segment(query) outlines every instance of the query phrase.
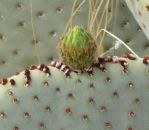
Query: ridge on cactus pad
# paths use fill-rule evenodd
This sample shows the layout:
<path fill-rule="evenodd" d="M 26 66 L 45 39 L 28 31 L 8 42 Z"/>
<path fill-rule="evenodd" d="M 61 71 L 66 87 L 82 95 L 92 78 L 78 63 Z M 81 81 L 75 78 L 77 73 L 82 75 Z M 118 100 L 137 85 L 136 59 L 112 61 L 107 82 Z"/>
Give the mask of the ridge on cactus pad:
<path fill-rule="evenodd" d="M 63 62 L 71 68 L 76 69 L 83 69 L 89 67 L 93 62 L 95 58 L 96 46 L 95 41 L 91 35 L 91 34 L 86 31 L 88 30 L 86 30 L 82 27 L 75 26 L 75 27 L 69 30 L 60 41 L 59 47 L 60 51 L 60 57 Z"/>
<path fill-rule="evenodd" d="M 103 58 L 99 58 L 93 63 L 92 74 L 82 73 L 76 73 L 67 66 L 59 62 L 53 61 L 50 66 L 43 65 L 37 66 L 33 65 L 29 68 L 7 79 L 3 79 L 0 83 L 0 130 L 148 130 L 149 128 L 148 122 L 149 118 L 149 76 L 149 57 L 147 56 L 143 59 L 137 59 L 131 55 L 124 55 L 123 57 L 109 56 Z"/>

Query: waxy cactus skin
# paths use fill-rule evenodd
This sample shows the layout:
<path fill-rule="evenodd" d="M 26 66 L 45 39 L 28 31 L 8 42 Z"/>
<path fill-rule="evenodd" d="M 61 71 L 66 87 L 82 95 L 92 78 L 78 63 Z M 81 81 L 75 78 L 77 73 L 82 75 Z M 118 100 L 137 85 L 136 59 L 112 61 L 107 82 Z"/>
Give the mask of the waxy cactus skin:
<path fill-rule="evenodd" d="M 130 10 L 134 16 L 136 20 L 146 35 L 149 41 L 149 1 L 147 0 L 125 0 Z"/>
<path fill-rule="evenodd" d="M 57 0 L 44 0 L 46 1 L 38 0 L 32 0 L 32 9 L 34 30 L 36 36 L 36 40 L 33 40 L 30 13 L 30 5 L 29 0 L 23 1 L 25 0 L 12 0 L 11 2 L 8 0 L 1 0 L 0 3 L 0 79 L 8 77 L 15 74 L 17 72 L 23 70 L 27 67 L 31 66 L 33 64 L 39 65 L 40 63 L 49 64 L 52 59 L 58 59 L 59 55 L 58 54 L 57 45 L 60 37 L 66 25 L 67 21 L 69 17 L 71 8 L 74 1 L 72 0 L 63 0 L 65 1 Z M 133 16 L 130 12 L 124 0 L 114 0 L 118 2 L 116 13 L 116 17 L 113 15 L 112 21 L 108 28 L 110 32 L 111 32 L 117 36 L 131 47 L 138 55 L 142 57 L 149 53 L 149 47 L 148 40 L 143 33 Z M 81 26 L 86 27 L 87 20 L 88 14 L 88 8 L 86 3 L 77 14 L 75 17 L 75 21 L 73 21 L 73 25 L 77 25 Z M 113 46 L 113 39 L 106 35 L 103 43 L 104 45 L 105 51 Z M 120 48 L 114 52 L 112 50 L 111 54 L 119 55 L 119 56 L 125 53 L 128 53 L 128 50 L 124 48 Z M 99 41 L 95 43 L 99 46 Z M 37 53 L 35 50 L 35 44 L 36 45 Z M 78 4 L 82 0 L 78 0 Z M 40 62 L 38 61 L 40 58 Z M 110 14 L 110 7 L 109 12 Z"/>
<path fill-rule="evenodd" d="M 30 10 L 28 1 L 19 0 L 19 2 L 15 1 L 1 0 L 0 7 L 0 69 L 1 77 L 7 77 L 15 73 L 17 74 L 7 78 L 1 78 L 0 85 L 0 130 L 149 130 L 149 99 L 149 56 L 146 56 L 142 59 L 138 59 L 131 55 L 123 55 L 122 57 L 114 56 L 109 56 L 96 58 L 94 57 L 96 49 L 94 39 L 85 29 L 76 27 L 68 37 L 63 37 L 61 46 L 61 61 L 57 61 L 49 62 L 53 58 L 57 58 L 58 54 L 56 50 L 56 46 L 60 35 L 67 21 L 67 14 L 70 10 L 69 6 L 72 1 L 68 0 L 63 1 L 59 0 L 51 0 L 43 1 L 39 0 L 33 1 L 33 18 L 36 37 L 33 41 L 31 23 L 29 14 Z M 116 25 L 114 28 L 117 36 L 125 42 L 141 56 L 148 52 L 148 40 L 147 42 L 141 30 L 134 19 L 130 16 L 126 6 L 122 1 L 119 1 L 118 15 L 115 21 L 115 17 L 109 27 L 112 33 L 113 22 L 114 24 L 116 20 Z M 83 7 L 77 15 L 76 19 L 79 21 L 76 25 L 86 25 L 86 14 L 89 12 Z M 106 36 L 105 39 L 105 48 L 108 49 L 113 40 Z M 49 66 L 42 64 L 38 66 L 39 62 L 37 60 L 38 55 L 41 58 L 41 62 L 49 65 Z M 116 50 L 116 53 L 121 54 L 128 51 L 122 50 Z M 40 51 L 36 54 L 35 48 Z M 32 65 L 30 68 L 23 68 Z M 12 16 L 10 12 L 15 12 Z M 76 71 L 76 69 L 81 69 L 80 71 Z M 25 71 L 17 72 L 20 70 L 24 70 Z M 77 32 L 81 32 L 78 36 Z M 73 49 L 69 49 L 70 45 Z M 64 51 L 66 47 L 68 50 Z"/>
<path fill-rule="evenodd" d="M 64 64 L 59 61 L 54 61 L 48 66 L 42 64 L 38 66 L 33 65 L 21 72 L 9 78 L 1 80 L 0 85 L 0 96 L 1 94 L 0 103 L 0 129 L 11 130 L 82 130 L 128 130 L 148 130 L 149 109 L 149 95 L 148 86 L 149 82 L 148 78 L 149 72 L 149 57 L 147 56 L 142 59 L 137 59 L 131 55 L 123 55 L 122 57 L 112 56 L 101 57 L 97 58 L 92 67 L 92 73 L 90 74 L 76 72 Z"/>

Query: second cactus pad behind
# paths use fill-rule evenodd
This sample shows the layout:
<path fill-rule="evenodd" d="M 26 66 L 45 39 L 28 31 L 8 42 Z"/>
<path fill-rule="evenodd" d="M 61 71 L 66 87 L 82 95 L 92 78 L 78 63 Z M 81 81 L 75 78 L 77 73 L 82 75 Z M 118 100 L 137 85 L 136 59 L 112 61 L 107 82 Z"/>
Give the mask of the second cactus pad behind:
<path fill-rule="evenodd" d="M 83 69 L 88 67 L 93 63 L 95 56 L 96 50 L 96 46 L 95 41 L 91 35 L 87 30 L 82 27 L 75 26 L 75 27 L 69 30 L 60 41 L 59 47 L 60 51 L 60 57 L 63 63 L 64 63 L 70 67 L 70 68 L 75 69 Z"/>

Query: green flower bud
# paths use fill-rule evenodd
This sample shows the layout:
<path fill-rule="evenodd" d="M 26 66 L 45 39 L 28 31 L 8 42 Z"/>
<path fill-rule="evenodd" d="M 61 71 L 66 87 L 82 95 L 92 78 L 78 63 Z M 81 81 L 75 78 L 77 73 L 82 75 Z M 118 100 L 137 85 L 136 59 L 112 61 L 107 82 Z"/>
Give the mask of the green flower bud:
<path fill-rule="evenodd" d="M 96 50 L 96 46 L 95 41 L 92 37 L 85 29 L 81 27 L 75 26 L 73 29 L 69 30 L 60 42 L 59 46 L 60 52 L 60 57 L 63 63 L 64 63 L 70 67 L 70 68 L 75 69 L 83 69 L 88 67 L 93 63 L 95 56 Z"/>

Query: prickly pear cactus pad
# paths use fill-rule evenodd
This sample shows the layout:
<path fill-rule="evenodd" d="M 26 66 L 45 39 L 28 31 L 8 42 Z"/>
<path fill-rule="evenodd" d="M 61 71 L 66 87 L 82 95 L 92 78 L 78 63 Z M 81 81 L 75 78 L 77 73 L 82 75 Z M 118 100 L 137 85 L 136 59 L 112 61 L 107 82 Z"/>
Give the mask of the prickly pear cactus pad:
<path fill-rule="evenodd" d="M 125 0 L 129 8 L 133 14 L 135 18 L 145 33 L 149 40 L 149 32 L 148 34 L 149 30 L 149 1 L 147 0 Z"/>
<path fill-rule="evenodd" d="M 116 9 L 115 16 L 113 16 L 110 26 L 109 25 L 110 32 L 112 32 L 122 40 L 138 54 L 143 57 L 144 55 L 149 54 L 149 44 L 148 40 L 143 31 L 137 23 L 137 22 L 128 8 L 127 4 L 122 0 L 115 0 L 117 1 L 117 5 L 115 9 Z M 105 36 L 105 49 L 108 50 L 112 45 L 114 41 L 112 40 L 114 39 L 107 36 Z M 126 48 L 120 47 L 118 50 L 114 51 L 111 52 L 112 55 L 121 55 L 128 52 Z M 131 3 L 132 0 L 130 0 L 128 1 Z M 134 1 L 138 2 L 137 0 Z M 141 3 L 142 0 L 140 0 Z"/>
<path fill-rule="evenodd" d="M 148 130 L 149 128 L 148 122 L 149 118 L 149 77 L 148 79 L 149 71 L 149 57 L 139 60 L 132 56 L 124 55 L 125 58 L 115 56 L 113 57 L 98 58 L 93 65 L 92 71 L 89 73 L 78 73 L 74 72 L 67 66 L 59 62 L 53 61 L 50 66 L 41 65 L 37 66 L 33 65 L 29 68 L 7 79 L 3 79 L 0 83 L 0 129 L 3 130 L 108 130 Z"/>
<path fill-rule="evenodd" d="M 15 72 L 23 70 L 33 64 L 39 65 L 40 63 L 49 64 L 52 58 L 58 58 L 57 47 L 58 42 L 62 32 L 63 32 L 70 14 L 71 9 L 74 1 L 72 0 L 43 0 L 45 1 L 39 0 L 32 0 L 32 12 L 31 9 L 31 5 L 30 0 L 0 0 L 0 79 L 4 77 L 8 77 L 16 73 Z M 116 35 L 126 43 L 136 52 L 141 56 L 148 54 L 149 50 L 149 46 L 148 41 L 145 37 L 126 5 L 124 1 L 120 0 L 118 4 L 117 12 L 116 14 L 116 18 L 113 16 L 110 27 L 110 31 Z M 86 27 L 86 24 L 88 13 L 87 1 L 80 9 L 77 13 L 73 21 L 74 25 L 83 25 L 83 27 Z M 113 39 L 111 39 L 106 35 L 104 44 L 105 46 L 105 50 L 111 48 Z M 129 51 L 123 48 L 116 51 L 115 53 L 120 55 Z M 34 28 L 35 38 L 33 38 L 33 32 L 32 25 Z M 117 31 L 113 31 L 113 25 L 117 25 L 114 28 Z M 32 21 L 31 18 L 31 11 L 32 13 Z M 80 3 L 80 0 L 77 1 Z M 110 7 L 109 12 L 110 14 Z"/>
<path fill-rule="evenodd" d="M 70 29 L 66 35 L 63 38 L 60 42 L 59 49 L 60 47 L 60 56 L 63 62 L 70 67 L 74 69 L 81 69 L 89 67 L 93 62 L 95 58 L 96 46 L 95 41 L 91 35 L 91 34 L 88 33 L 87 30 L 82 27 L 75 26 L 74 28 Z"/>

